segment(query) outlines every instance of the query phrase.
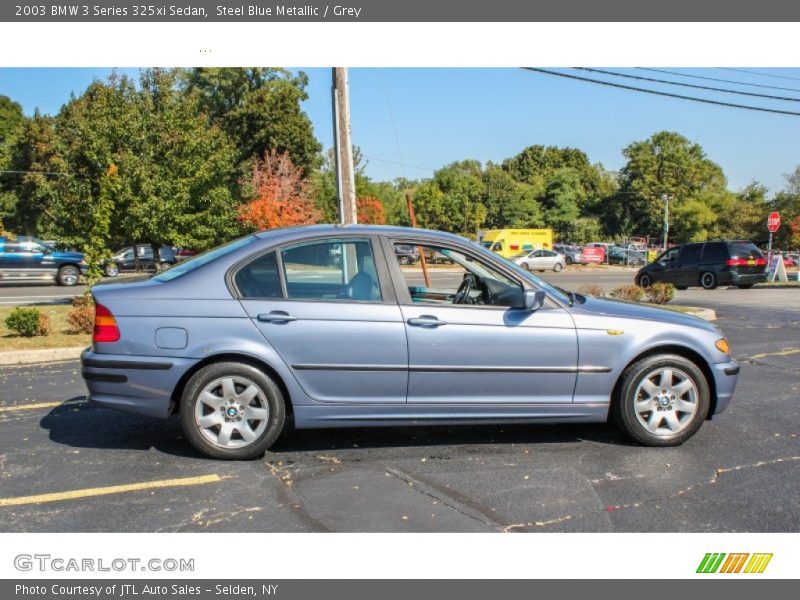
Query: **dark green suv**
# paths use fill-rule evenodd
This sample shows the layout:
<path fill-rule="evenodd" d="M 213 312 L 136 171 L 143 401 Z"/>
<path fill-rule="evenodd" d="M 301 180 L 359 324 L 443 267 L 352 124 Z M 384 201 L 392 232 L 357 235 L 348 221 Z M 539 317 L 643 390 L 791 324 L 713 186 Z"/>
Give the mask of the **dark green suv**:
<path fill-rule="evenodd" d="M 760 250 L 751 241 L 710 241 L 706 242 L 691 243 L 671 248 L 657 257 L 655 261 L 641 268 L 635 276 L 636 285 L 647 287 L 656 282 L 672 283 L 677 289 L 685 289 L 691 286 L 699 286 L 705 289 L 713 289 L 720 285 L 733 285 L 744 289 L 766 280 L 766 270 L 767 262 Z"/>

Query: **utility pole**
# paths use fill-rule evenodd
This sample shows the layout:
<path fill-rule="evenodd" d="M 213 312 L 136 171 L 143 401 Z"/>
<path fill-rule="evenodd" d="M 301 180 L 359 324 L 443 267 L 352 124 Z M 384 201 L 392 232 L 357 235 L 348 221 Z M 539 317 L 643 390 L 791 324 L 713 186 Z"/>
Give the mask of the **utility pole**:
<path fill-rule="evenodd" d="M 332 91 L 334 130 L 334 154 L 336 169 L 337 192 L 339 205 L 339 220 L 341 224 L 357 224 L 356 196 L 351 135 L 347 68 L 335 67 L 332 70 Z"/>
<path fill-rule="evenodd" d="M 671 197 L 667 194 L 663 194 L 662 198 L 664 201 L 664 222 L 663 226 L 664 238 L 664 245 L 663 249 L 665 252 L 668 248 L 669 224 L 669 204 Z"/>

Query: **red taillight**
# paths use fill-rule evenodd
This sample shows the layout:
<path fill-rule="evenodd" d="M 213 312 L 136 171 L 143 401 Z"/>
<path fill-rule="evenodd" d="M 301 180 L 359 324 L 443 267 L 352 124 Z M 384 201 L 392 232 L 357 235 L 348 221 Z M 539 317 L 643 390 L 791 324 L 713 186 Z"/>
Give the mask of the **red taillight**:
<path fill-rule="evenodd" d="M 119 341 L 120 337 L 120 332 L 113 315 L 108 308 L 100 304 L 95 304 L 95 315 L 93 341 L 106 343 Z"/>
<path fill-rule="evenodd" d="M 745 259 L 737 258 L 735 259 L 730 259 L 726 261 L 726 265 L 729 266 L 746 266 L 747 264 L 747 260 Z"/>
<path fill-rule="evenodd" d="M 766 259 L 764 258 L 757 258 L 755 264 L 758 266 L 765 266 L 767 263 Z"/>

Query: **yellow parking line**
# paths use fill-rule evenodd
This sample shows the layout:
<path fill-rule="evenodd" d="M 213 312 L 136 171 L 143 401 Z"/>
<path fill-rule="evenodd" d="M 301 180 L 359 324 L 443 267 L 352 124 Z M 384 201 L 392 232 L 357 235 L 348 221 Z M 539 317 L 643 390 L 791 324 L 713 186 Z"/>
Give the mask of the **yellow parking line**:
<path fill-rule="evenodd" d="M 113 486 L 92 488 L 45 494 L 10 498 L 0 499 L 0 507 L 45 503 L 121 493 L 162 488 L 199 485 L 218 482 L 223 479 L 216 474 L 202 476 L 137 483 Z"/>
<path fill-rule="evenodd" d="M 46 408 L 51 408 L 63 405 L 67 406 L 87 403 L 85 400 L 79 400 L 77 401 L 37 403 L 9 406 L 4 406 L 0 407 L 0 413 L 24 410 L 30 410 Z"/>

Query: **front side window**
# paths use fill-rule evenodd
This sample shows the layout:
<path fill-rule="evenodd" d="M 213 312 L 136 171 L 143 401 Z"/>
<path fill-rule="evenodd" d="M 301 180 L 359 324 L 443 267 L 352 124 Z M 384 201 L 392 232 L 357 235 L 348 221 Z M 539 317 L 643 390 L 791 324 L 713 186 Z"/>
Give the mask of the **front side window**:
<path fill-rule="evenodd" d="M 681 248 L 674 248 L 670 250 L 661 255 L 661 256 L 658 260 L 659 263 L 666 266 L 678 259 L 677 258 Z"/>
<path fill-rule="evenodd" d="M 372 246 L 369 240 L 357 239 L 329 240 L 302 244 L 282 250 L 281 254 L 287 294 L 288 298 L 304 300 L 381 301 L 382 297 Z"/>
<path fill-rule="evenodd" d="M 457 250 L 429 245 L 420 245 L 419 250 L 426 258 L 426 269 L 419 263 L 410 268 L 404 266 L 402 273 L 412 301 L 417 304 L 521 307 L 522 297 L 522 285 L 487 264 Z"/>

